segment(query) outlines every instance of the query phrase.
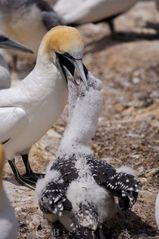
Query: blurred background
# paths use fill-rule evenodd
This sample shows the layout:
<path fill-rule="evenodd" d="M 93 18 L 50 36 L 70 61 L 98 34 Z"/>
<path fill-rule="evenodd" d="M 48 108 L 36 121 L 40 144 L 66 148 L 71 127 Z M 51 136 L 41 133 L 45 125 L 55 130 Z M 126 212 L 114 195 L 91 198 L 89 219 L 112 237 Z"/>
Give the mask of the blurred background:
<path fill-rule="evenodd" d="M 149 0 L 145 1 L 125 0 L 104 1 L 92 0 L 88 1 L 62 0 L 56 1 L 48 0 L 49 7 L 55 10 L 57 15 L 62 23 L 77 26 L 83 37 L 85 44 L 85 49 L 84 62 L 88 69 L 96 76 L 103 81 L 104 89 L 103 88 L 104 100 L 103 112 L 99 121 L 97 133 L 92 143 L 92 147 L 98 157 L 105 158 L 110 163 L 115 166 L 119 166 L 123 164 L 129 165 L 137 170 L 141 181 L 143 185 L 139 198 L 132 212 L 127 212 L 117 216 L 116 220 L 106 226 L 106 234 L 108 238 L 123 239 L 134 239 L 159 238 L 155 222 L 154 211 L 154 207 L 156 195 L 159 190 L 159 14 L 157 2 Z M 51 238 L 50 231 L 41 214 L 37 208 L 37 204 L 33 192 L 26 188 L 13 185 L 8 182 L 9 193 L 16 209 L 16 213 L 20 221 L 20 226 L 19 239 L 30 238 L 44 239 Z M 61 118 L 53 128 L 37 143 L 32 148 L 30 155 L 33 168 L 39 171 L 44 170 L 49 161 L 54 158 L 65 127 L 67 122 L 67 108 Z M 30 26 L 28 29 L 26 17 L 23 24 L 22 18 L 16 26 L 16 30 L 7 25 L 13 24 L 14 17 L 9 20 L 4 20 L 4 11 L 0 6 L 0 28 L 2 33 L 24 44 L 30 48 L 38 47 L 40 41 L 40 37 L 37 31 L 29 31 L 38 21 L 37 17 L 29 22 Z M 34 66 L 35 62 L 37 49 L 32 49 L 36 53 L 33 55 L 24 54 L 15 57 L 16 54 L 7 51 L 1 50 L 1 54 L 4 58 L 9 66 L 12 78 L 11 84 L 14 86 L 29 73 Z M 13 176 L 8 166 L 6 168 L 6 177 L 9 181 Z M 50 16 L 46 24 L 45 18 L 45 28 L 50 22 Z M 26 35 L 30 40 L 23 39 Z M 40 8 L 46 11 L 46 6 Z M 31 6 L 31 10 L 36 6 Z M 8 13 L 9 17 L 13 13 Z M 30 35 L 34 32 L 35 36 Z M 110 2 L 114 2 L 112 6 Z M 17 28 L 19 33 L 16 32 Z"/>

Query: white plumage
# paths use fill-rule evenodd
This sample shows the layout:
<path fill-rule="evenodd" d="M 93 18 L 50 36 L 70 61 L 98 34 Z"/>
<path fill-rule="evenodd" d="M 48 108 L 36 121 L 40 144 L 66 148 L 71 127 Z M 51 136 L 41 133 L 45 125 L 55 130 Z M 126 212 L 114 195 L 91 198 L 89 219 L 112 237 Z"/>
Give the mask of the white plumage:
<path fill-rule="evenodd" d="M 79 74 L 81 74 L 81 78 L 86 82 L 86 78 L 82 63 L 83 43 L 79 33 L 76 29 L 69 27 L 57 27 L 46 34 L 40 46 L 36 64 L 33 70 L 24 80 L 19 83 L 16 87 L 0 91 L 0 142 L 4 144 L 6 155 L 6 159 L 9 160 L 11 167 L 18 178 L 22 183 L 22 180 L 16 169 L 13 161 L 11 161 L 17 153 L 27 154 L 29 149 L 36 141 L 40 139 L 59 117 L 63 110 L 67 101 L 67 73 L 70 68 L 72 73 L 77 69 Z M 28 162 L 26 157 L 23 158 L 26 167 L 27 173 L 31 175 L 32 173 L 30 167 L 28 167 Z M 33 179 L 35 184 L 36 179 L 35 176 Z M 63 39 L 60 38 L 61 34 L 63 35 Z M 67 51 L 67 56 L 64 55 Z"/>
<path fill-rule="evenodd" d="M 108 21 L 119 15 L 123 13 L 132 7 L 137 1 L 138 0 L 80 0 L 78 1 L 70 0 L 66 2 L 65 0 L 58 0 L 54 7 L 55 11 L 63 18 L 63 22 L 66 24 L 81 24 L 94 22 L 98 22 L 102 20 L 108 20 Z"/>
<path fill-rule="evenodd" d="M 16 239 L 17 237 L 17 232 L 18 226 L 14 211 L 10 203 L 7 195 L 3 186 L 2 178 L 4 162 L 4 155 L 3 150 L 1 145 L 0 147 L 0 238 L 3 239 Z"/>
<path fill-rule="evenodd" d="M 159 192 L 157 195 L 155 207 L 155 214 L 156 222 L 159 230 Z"/>
<path fill-rule="evenodd" d="M 117 210 L 117 206 L 114 199 L 114 196 L 119 197 L 119 205 L 122 209 L 126 209 L 130 207 L 135 203 L 139 189 L 138 183 L 135 178 L 134 175 L 128 174 L 122 169 L 118 172 L 112 167 L 102 160 L 96 160 L 91 149 L 88 145 L 91 139 L 95 134 L 98 118 L 101 112 L 102 100 L 101 88 L 99 83 L 92 74 L 88 74 L 89 91 L 82 91 L 75 104 L 71 118 L 61 143 L 56 160 L 49 165 L 45 178 L 40 180 L 37 185 L 37 191 L 40 207 L 47 219 L 55 224 L 58 220 L 71 234 L 70 238 L 102 238 L 102 226 L 104 222 L 114 216 Z"/>

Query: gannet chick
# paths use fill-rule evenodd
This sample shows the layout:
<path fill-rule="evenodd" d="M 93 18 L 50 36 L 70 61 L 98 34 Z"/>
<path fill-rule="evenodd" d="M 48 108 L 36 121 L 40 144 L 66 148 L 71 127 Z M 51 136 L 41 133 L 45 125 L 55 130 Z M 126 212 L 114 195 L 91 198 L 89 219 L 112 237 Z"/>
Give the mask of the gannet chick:
<path fill-rule="evenodd" d="M 112 33 L 116 32 L 115 31 L 114 23 L 114 19 L 118 16 L 124 13 L 132 7 L 137 1 L 138 0 L 128 0 L 130 1 L 124 0 L 97 0 L 99 1 L 93 0 L 78 0 L 80 1 L 76 2 L 73 0 L 69 0 L 66 5 L 66 0 L 58 0 L 54 7 L 55 10 L 63 19 L 64 24 L 75 25 L 84 24 L 94 22 L 92 23 L 97 23 L 102 21 L 106 21 L 108 23 Z"/>
<path fill-rule="evenodd" d="M 102 230 L 103 223 L 115 215 L 114 214 L 117 210 L 117 206 L 114 199 L 115 195 L 119 200 L 119 207 L 123 210 L 133 206 L 136 200 L 139 189 L 138 183 L 134 176 L 123 172 L 117 171 L 103 160 L 97 160 L 88 145 L 92 137 L 94 136 L 99 115 L 101 110 L 102 100 L 101 92 L 95 88 L 92 87 L 78 98 L 75 105 L 71 119 L 64 134 L 56 160 L 49 165 L 45 178 L 38 181 L 37 186 L 37 192 L 40 208 L 43 212 L 46 218 L 55 225 L 56 221 L 59 221 L 69 233 L 70 237 L 75 239 L 78 238 L 104 238 Z"/>
<path fill-rule="evenodd" d="M 159 192 L 157 195 L 155 206 L 155 214 L 156 222 L 159 230 Z"/>
<path fill-rule="evenodd" d="M 17 222 L 14 211 L 10 203 L 7 195 L 3 186 L 2 177 L 3 179 L 3 170 L 5 161 L 3 148 L 1 144 L 0 146 L 0 238 L 3 239 L 16 239 L 17 237 L 17 228 L 18 230 Z"/>
<path fill-rule="evenodd" d="M 5 89 L 10 87 L 11 85 L 11 78 L 9 69 L 8 65 L 2 55 L 0 55 L 0 89 Z M 24 52 L 33 53 L 32 51 L 21 44 L 12 40 L 7 37 L 3 35 L 0 35 L 0 48 L 7 49 L 13 49 Z"/>
<path fill-rule="evenodd" d="M 6 158 L 9 162 L 17 180 L 23 184 L 34 186 L 37 179 L 37 175 L 33 174 L 28 161 L 28 153 L 31 146 L 44 135 L 58 118 L 62 112 L 67 102 L 67 92 L 68 94 L 67 81 L 70 79 L 71 73 L 74 77 L 74 73 L 77 71 L 87 88 L 87 71 L 82 62 L 84 44 L 81 37 L 79 31 L 72 27 L 60 26 L 54 28 L 47 33 L 44 37 L 39 48 L 36 65 L 30 74 L 16 86 L 16 87 L 0 91 L 0 142 L 4 144 L 6 154 Z M 13 158 L 17 153 L 21 153 L 26 169 L 27 176 L 23 177 L 20 175 L 15 165 Z"/>
<path fill-rule="evenodd" d="M 8 53 L 13 55 L 15 60 L 17 56 L 21 58 L 27 58 L 30 60 L 35 60 L 39 46 L 43 36 L 45 35 L 48 30 L 55 26 L 62 24 L 61 19 L 45 0 L 0 0 L 0 29 L 7 35 L 27 46 L 34 51 L 35 54 L 31 56 L 13 51 Z"/>

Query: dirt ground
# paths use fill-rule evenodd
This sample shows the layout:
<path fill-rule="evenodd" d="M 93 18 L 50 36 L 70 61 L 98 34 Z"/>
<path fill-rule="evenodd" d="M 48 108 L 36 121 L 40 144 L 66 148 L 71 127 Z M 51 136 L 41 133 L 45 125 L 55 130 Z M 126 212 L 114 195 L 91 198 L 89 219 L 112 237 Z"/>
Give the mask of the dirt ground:
<path fill-rule="evenodd" d="M 151 238 L 155 239 L 159 238 L 154 216 L 154 205 L 156 196 L 159 191 L 159 169 L 155 174 L 154 169 L 159 168 L 159 15 L 153 2 L 150 1 L 138 3 L 132 10 L 116 19 L 115 23 L 118 34 L 112 39 L 109 33 L 109 29 L 106 23 L 101 23 L 97 25 L 88 24 L 79 28 L 84 37 L 86 45 L 85 58 L 84 58 L 86 66 L 103 82 L 104 105 L 102 114 L 99 120 L 98 130 L 92 142 L 92 147 L 98 157 L 103 158 L 116 167 L 123 165 L 128 165 L 137 170 L 142 185 L 142 189 L 137 202 L 131 211 L 123 212 L 116 216 L 112 222 L 108 222 L 105 227 L 105 232 L 106 238 L 113 239 L 142 239 Z M 47 239 L 52 238 L 49 225 L 43 218 L 38 206 L 35 192 L 18 185 L 14 181 L 13 176 L 8 166 L 6 164 L 6 182 L 9 195 L 15 208 L 18 219 L 20 224 L 19 239 Z M 38 171 L 44 171 L 49 161 L 54 159 L 55 155 L 67 121 L 67 109 L 58 122 L 38 143 L 33 146 L 30 154 L 30 158 L 33 168 Z"/>

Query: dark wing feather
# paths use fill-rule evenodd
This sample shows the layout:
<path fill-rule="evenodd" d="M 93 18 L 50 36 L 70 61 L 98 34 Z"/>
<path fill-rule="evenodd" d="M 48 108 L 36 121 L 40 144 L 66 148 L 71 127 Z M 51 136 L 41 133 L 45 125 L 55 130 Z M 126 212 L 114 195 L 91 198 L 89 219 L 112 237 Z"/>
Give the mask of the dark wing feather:
<path fill-rule="evenodd" d="M 51 11 L 53 12 L 42 12 L 42 14 L 43 22 L 45 26 L 47 29 L 48 30 L 49 30 L 54 27 L 59 25 L 63 25 L 62 20 L 57 14 L 55 11 Z"/>
<path fill-rule="evenodd" d="M 40 208 L 44 213 L 59 214 L 66 210 L 71 210 L 72 208 L 72 206 L 70 202 L 66 197 L 65 195 L 66 189 L 66 185 L 63 183 L 59 184 L 61 183 L 50 182 L 46 187 L 44 191 L 43 191 L 39 201 Z"/>
<path fill-rule="evenodd" d="M 57 181 L 52 181 L 48 183 L 43 191 L 39 201 L 40 207 L 43 212 L 46 213 L 60 214 L 64 211 L 70 211 L 72 208 L 71 202 L 67 199 L 66 194 L 66 192 L 70 183 L 78 177 L 78 174 L 76 168 L 74 167 L 75 161 L 75 157 L 73 154 L 72 158 L 66 159 L 64 154 L 63 156 L 56 159 L 53 163 L 50 170 L 55 170 L 59 172 L 61 176 L 61 178 Z"/>
<path fill-rule="evenodd" d="M 44 0 L 34 0 L 39 9 L 42 11 L 52 12 L 52 7 Z"/>
<path fill-rule="evenodd" d="M 58 25 L 62 25 L 62 20 L 58 15 L 46 1 L 42 0 L 36 0 L 36 4 L 40 10 L 42 15 L 42 19 L 45 26 L 47 30 L 49 30 L 54 27 Z"/>
<path fill-rule="evenodd" d="M 128 208 L 133 206 L 137 199 L 138 194 L 140 187 L 139 183 L 135 178 L 134 176 L 129 174 L 120 172 L 121 173 L 116 172 L 116 171 L 112 166 L 108 164 L 103 160 L 94 160 L 93 158 L 89 160 L 88 161 L 94 178 L 97 183 L 105 188 L 109 191 L 115 196 L 119 197 L 119 205 L 123 210 L 128 209 Z"/>

